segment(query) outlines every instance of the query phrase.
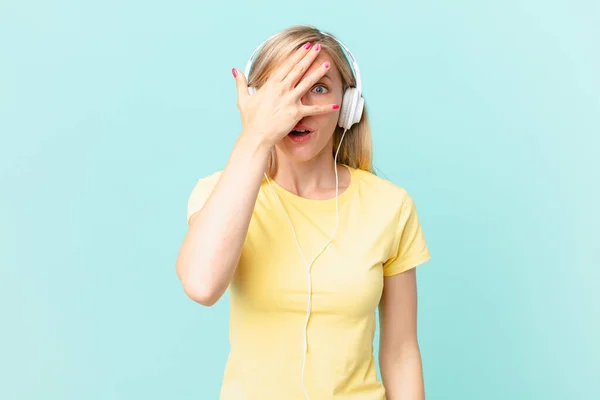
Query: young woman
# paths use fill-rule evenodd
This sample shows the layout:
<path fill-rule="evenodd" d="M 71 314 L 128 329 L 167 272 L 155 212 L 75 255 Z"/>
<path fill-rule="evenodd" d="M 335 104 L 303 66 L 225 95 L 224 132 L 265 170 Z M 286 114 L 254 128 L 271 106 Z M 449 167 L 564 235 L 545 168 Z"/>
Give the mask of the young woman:
<path fill-rule="evenodd" d="M 201 305 L 212 306 L 228 288 L 230 295 L 230 350 L 221 390 L 222 400 L 291 400 L 302 399 L 419 400 L 424 398 L 422 366 L 416 331 L 417 301 L 415 267 L 430 258 L 413 199 L 405 189 L 375 175 L 372 170 L 370 132 L 366 113 L 356 92 L 360 87 L 358 66 L 347 58 L 339 41 L 311 26 L 292 26 L 266 41 L 246 75 L 233 68 L 238 94 L 237 102 L 243 126 L 225 168 L 199 180 L 188 199 L 188 229 L 177 260 L 177 272 L 186 294 Z M 380 315 L 380 382 L 377 377 L 373 348 L 377 307 Z"/>

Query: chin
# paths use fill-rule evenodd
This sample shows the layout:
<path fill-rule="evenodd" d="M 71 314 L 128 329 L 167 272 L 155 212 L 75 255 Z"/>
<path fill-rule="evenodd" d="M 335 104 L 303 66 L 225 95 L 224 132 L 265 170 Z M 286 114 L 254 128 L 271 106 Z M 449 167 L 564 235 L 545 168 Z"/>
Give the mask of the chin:
<path fill-rule="evenodd" d="M 307 136 L 299 138 L 294 138 L 290 136 L 286 136 L 278 145 L 278 152 L 282 153 L 287 159 L 295 163 L 303 163 L 311 161 L 319 157 L 319 156 L 327 147 L 328 142 L 332 140 L 332 136 L 328 138 L 328 140 L 321 135 L 322 131 L 319 128 Z"/>

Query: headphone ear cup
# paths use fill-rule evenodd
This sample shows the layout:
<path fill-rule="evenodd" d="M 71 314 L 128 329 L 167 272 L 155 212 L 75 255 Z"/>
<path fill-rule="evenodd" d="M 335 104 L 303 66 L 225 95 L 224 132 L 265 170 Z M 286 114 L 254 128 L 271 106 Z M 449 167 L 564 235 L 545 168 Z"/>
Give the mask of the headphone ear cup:
<path fill-rule="evenodd" d="M 358 96 L 356 104 L 354 109 L 353 116 L 352 124 L 359 123 L 361 119 L 364 107 L 364 99 L 359 93 Z"/>
<path fill-rule="evenodd" d="M 361 96 L 359 90 L 356 88 L 347 88 L 343 97 L 341 109 L 338 121 L 339 126 L 346 129 L 350 129 L 353 124 L 359 122 L 361 118 L 364 105 L 364 100 Z"/>
<path fill-rule="evenodd" d="M 348 88 L 344 93 L 338 121 L 338 125 L 343 128 L 349 129 L 349 125 L 350 121 L 349 117 L 351 113 L 352 109 L 352 98 L 353 96 L 352 92 L 353 88 Z"/>

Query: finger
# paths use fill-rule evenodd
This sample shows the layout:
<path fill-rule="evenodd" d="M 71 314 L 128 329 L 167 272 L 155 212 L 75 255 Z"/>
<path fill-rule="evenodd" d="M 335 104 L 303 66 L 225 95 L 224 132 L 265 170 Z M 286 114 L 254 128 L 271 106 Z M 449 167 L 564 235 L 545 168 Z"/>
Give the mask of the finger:
<path fill-rule="evenodd" d="M 243 73 L 233 67 L 232 73 L 236 81 L 236 85 L 238 94 L 238 102 L 241 103 L 246 101 L 250 96 L 248 89 L 247 82 L 246 78 Z"/>
<path fill-rule="evenodd" d="M 312 49 L 308 51 L 302 59 L 297 63 L 293 67 L 283 81 L 285 85 L 291 88 L 294 88 L 300 79 L 303 77 L 315 60 L 320 52 L 321 46 L 317 43 Z"/>
<path fill-rule="evenodd" d="M 330 68 L 330 63 L 327 61 L 320 65 L 317 69 L 308 75 L 303 78 L 292 91 L 292 93 L 295 97 L 300 98 L 314 86 L 327 72 Z"/>
<path fill-rule="evenodd" d="M 308 54 L 310 53 L 310 49 L 312 48 L 312 44 L 309 42 L 307 42 L 293 53 L 282 63 L 280 67 L 276 69 L 272 75 L 272 79 L 276 82 L 280 82 L 284 80 L 294 66 Z"/>
<path fill-rule="evenodd" d="M 325 105 L 320 105 L 300 106 L 300 113 L 302 117 L 314 115 L 318 115 L 330 113 L 335 111 L 339 109 L 339 104 L 327 104 Z"/>

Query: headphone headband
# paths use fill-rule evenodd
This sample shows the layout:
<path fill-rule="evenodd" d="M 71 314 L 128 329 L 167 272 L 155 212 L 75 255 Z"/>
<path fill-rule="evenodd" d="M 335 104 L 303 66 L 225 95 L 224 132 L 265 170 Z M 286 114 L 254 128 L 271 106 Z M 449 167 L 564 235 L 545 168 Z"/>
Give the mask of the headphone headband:
<path fill-rule="evenodd" d="M 353 74 L 356 81 L 356 89 L 358 89 L 359 93 L 362 93 L 362 83 L 360 75 L 360 71 L 356 60 L 349 49 L 339 40 L 330 34 L 320 31 L 319 32 L 323 35 L 330 37 L 336 41 L 345 51 L 349 57 L 353 70 Z M 280 34 L 280 31 L 265 40 L 256 48 L 250 57 L 246 65 L 244 74 L 247 80 L 249 76 L 250 69 L 256 55 L 266 42 L 270 40 Z"/>

